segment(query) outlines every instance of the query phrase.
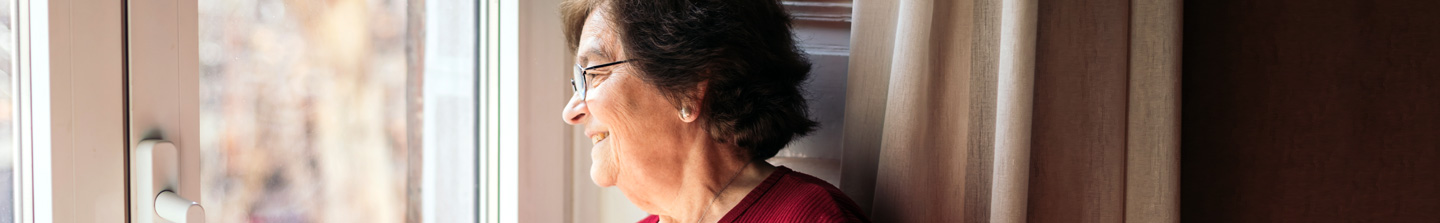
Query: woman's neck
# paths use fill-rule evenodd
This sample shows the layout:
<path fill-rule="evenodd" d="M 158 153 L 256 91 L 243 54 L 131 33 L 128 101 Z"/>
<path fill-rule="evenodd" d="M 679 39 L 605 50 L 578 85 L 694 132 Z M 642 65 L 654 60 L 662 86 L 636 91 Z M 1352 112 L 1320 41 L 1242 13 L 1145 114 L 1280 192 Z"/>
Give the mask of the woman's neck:
<path fill-rule="evenodd" d="M 706 222 L 716 222 L 733 208 L 752 190 L 774 171 L 775 167 L 764 161 L 752 161 L 735 155 L 733 151 L 744 151 L 739 148 L 708 143 L 691 153 L 685 165 L 682 188 L 666 209 L 666 213 L 659 216 L 662 222 L 675 222 L 688 223 L 697 221 Z"/>

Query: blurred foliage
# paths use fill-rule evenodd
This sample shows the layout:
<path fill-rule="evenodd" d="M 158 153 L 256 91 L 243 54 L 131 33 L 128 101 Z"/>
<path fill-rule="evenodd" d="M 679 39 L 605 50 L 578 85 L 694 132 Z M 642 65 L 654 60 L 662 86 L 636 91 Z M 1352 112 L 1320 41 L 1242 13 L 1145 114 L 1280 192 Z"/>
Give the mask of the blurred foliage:
<path fill-rule="evenodd" d="M 200 119 L 201 123 L 203 204 L 210 222 L 403 222 L 405 208 L 406 140 L 405 109 L 406 51 L 406 2 L 402 0 L 199 0 Z"/>

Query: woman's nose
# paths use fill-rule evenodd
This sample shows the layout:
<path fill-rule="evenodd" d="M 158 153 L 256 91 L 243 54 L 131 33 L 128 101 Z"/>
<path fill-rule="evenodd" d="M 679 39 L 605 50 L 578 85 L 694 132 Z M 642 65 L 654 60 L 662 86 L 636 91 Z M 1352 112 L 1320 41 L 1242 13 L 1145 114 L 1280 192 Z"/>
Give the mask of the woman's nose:
<path fill-rule="evenodd" d="M 588 116 L 588 109 L 586 104 L 583 99 L 578 96 L 580 95 L 574 93 L 562 112 L 562 117 L 568 124 L 577 125 L 585 123 Z"/>

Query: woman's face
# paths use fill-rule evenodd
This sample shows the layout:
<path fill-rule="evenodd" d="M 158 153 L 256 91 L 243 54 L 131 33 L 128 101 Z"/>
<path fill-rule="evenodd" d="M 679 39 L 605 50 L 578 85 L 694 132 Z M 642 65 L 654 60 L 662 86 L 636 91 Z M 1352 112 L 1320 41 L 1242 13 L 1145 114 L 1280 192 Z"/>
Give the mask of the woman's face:
<path fill-rule="evenodd" d="M 678 191 L 684 154 L 682 148 L 687 148 L 685 136 L 694 136 L 696 129 L 687 127 L 689 123 L 682 120 L 674 106 L 660 94 L 657 88 L 643 81 L 628 64 L 621 64 L 589 71 L 586 76 L 589 89 L 585 99 L 578 94 L 574 94 L 563 111 L 563 117 L 569 125 L 583 125 L 584 133 L 593 141 L 591 177 L 596 184 L 603 187 L 618 186 L 634 204 L 651 213 L 664 213 L 662 209 Z M 582 68 L 628 59 L 622 47 L 602 9 L 597 8 L 588 18 L 584 25 L 575 60 Z"/>

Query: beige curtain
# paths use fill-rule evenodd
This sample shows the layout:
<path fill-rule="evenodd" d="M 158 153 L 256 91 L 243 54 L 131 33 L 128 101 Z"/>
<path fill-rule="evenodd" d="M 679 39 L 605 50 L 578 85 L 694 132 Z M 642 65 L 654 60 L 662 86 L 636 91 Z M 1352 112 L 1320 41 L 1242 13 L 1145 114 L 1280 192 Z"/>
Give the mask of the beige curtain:
<path fill-rule="evenodd" d="M 1180 0 L 1039 1 L 1035 0 L 926 0 L 856 1 L 845 119 L 844 162 L 840 187 L 880 222 L 1178 222 Z"/>

